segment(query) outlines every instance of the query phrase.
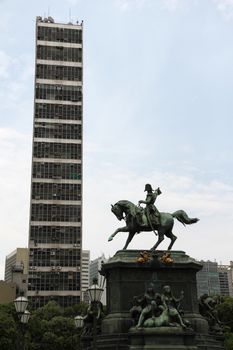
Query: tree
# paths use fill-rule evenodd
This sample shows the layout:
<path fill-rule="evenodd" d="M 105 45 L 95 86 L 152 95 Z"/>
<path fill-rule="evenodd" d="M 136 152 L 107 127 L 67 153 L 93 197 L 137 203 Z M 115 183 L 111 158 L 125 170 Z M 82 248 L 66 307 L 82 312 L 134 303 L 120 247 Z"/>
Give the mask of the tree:
<path fill-rule="evenodd" d="M 219 317 L 220 320 L 227 329 L 228 331 L 233 332 L 233 298 L 229 297 L 224 297 L 223 299 L 222 297 L 222 302 L 219 304 L 217 308 Z"/>
<path fill-rule="evenodd" d="M 76 310 L 84 309 L 84 305 L 72 307 L 64 309 L 59 306 L 56 302 L 52 301 L 44 306 L 32 312 L 30 321 L 28 327 L 29 339 L 28 350 L 75 350 L 79 349 L 80 337 L 79 331 L 75 328 L 74 319 L 73 315 L 77 315 Z"/>
<path fill-rule="evenodd" d="M 74 320 L 74 316 L 81 313 L 86 313 L 87 305 L 83 303 L 63 309 L 56 302 L 52 301 L 37 310 L 32 310 L 29 322 L 24 329 L 25 331 L 25 342 L 27 350 L 75 350 L 79 349 L 80 339 L 80 331 L 75 328 Z M 13 303 L 6 305 L 0 305 L 0 350 L 15 350 L 17 341 L 22 337 L 23 325 L 20 324 Z"/>
<path fill-rule="evenodd" d="M 0 349 L 3 350 L 14 350 L 15 348 L 15 340 L 17 337 L 17 328 L 16 323 L 14 317 L 14 311 L 12 307 L 12 305 L 0 305 Z"/>

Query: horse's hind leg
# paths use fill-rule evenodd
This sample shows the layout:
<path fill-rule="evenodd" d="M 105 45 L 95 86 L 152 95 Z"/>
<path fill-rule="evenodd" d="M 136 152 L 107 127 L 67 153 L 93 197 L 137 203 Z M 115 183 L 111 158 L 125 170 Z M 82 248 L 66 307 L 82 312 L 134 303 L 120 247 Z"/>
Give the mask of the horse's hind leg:
<path fill-rule="evenodd" d="M 170 233 L 166 234 L 167 237 L 171 239 L 170 245 L 168 246 L 168 250 L 172 250 L 171 249 L 177 238 L 172 232 L 173 231 L 169 232 Z"/>

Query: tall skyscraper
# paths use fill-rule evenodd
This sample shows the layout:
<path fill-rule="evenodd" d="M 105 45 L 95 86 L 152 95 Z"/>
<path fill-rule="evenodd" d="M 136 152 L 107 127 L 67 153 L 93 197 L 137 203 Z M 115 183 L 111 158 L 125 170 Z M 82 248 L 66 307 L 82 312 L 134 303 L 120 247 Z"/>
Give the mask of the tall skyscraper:
<path fill-rule="evenodd" d="M 29 262 L 28 297 L 34 308 L 42 306 L 51 300 L 55 300 L 62 306 L 69 306 L 80 302 L 81 279 L 80 262 L 82 242 L 82 90 L 82 69 L 83 63 L 82 39 L 83 29 L 82 24 L 63 24 L 57 23 L 50 17 L 43 19 L 37 16 L 36 25 L 36 53 L 35 86 L 33 141 L 31 191 L 29 245 Z"/>

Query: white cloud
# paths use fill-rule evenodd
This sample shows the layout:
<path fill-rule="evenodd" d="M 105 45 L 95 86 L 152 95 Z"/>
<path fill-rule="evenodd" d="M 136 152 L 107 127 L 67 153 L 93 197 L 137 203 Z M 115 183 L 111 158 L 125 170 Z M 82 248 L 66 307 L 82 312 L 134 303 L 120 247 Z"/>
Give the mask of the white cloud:
<path fill-rule="evenodd" d="M 230 20 L 233 19 L 233 0 L 214 0 L 217 6 L 217 8 L 226 20 Z"/>

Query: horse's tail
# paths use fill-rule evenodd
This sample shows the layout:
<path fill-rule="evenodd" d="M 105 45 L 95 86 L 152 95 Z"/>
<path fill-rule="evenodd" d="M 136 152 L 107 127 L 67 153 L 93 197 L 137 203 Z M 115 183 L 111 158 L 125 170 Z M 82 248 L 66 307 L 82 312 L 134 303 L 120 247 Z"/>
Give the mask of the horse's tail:
<path fill-rule="evenodd" d="M 197 222 L 200 220 L 197 218 L 189 218 L 186 212 L 182 210 L 179 210 L 177 211 L 173 213 L 172 212 L 172 216 L 182 223 L 185 227 L 186 224 L 192 224 Z"/>

